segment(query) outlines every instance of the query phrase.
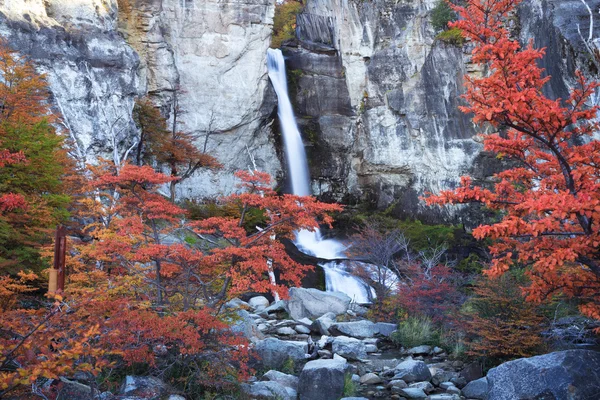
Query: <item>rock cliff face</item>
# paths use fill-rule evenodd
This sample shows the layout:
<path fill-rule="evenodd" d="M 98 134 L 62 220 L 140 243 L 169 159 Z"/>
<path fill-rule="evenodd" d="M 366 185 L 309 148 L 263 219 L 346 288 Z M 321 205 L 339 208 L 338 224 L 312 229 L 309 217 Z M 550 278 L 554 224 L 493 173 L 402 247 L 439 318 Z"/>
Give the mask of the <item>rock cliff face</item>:
<path fill-rule="evenodd" d="M 280 177 L 281 165 L 274 120 L 275 100 L 266 75 L 266 50 L 270 42 L 275 0 L 0 0 L 0 33 L 17 50 L 30 56 L 48 76 L 55 106 L 64 114 L 63 125 L 69 128 L 75 143 L 74 154 L 83 162 L 93 161 L 99 154 L 119 159 L 136 140 L 137 130 L 131 115 L 135 97 L 149 94 L 171 119 L 176 105 L 183 111 L 177 117 L 181 127 L 198 135 L 198 145 L 215 155 L 225 166 L 224 171 L 201 173 L 179 186 L 179 197 L 214 196 L 233 190 L 232 171 L 249 166 L 251 153 L 258 167 Z M 352 203 L 362 201 L 382 208 L 394 203 L 397 214 L 437 217 L 424 209 L 417 197 L 424 192 L 453 187 L 461 174 L 470 173 L 484 179 L 495 167 L 493 159 L 481 153 L 482 146 L 473 138 L 478 129 L 457 108 L 461 101 L 463 75 L 481 73 L 469 64 L 468 49 L 437 40 L 429 15 L 436 0 L 307 0 L 304 11 L 297 18 L 297 40 L 285 44 L 290 88 L 308 151 L 314 192 L 324 198 Z M 581 38 L 589 38 L 589 12 L 580 0 L 527 0 L 515 17 L 515 32 L 523 42 L 533 39 L 536 45 L 548 47 L 548 55 L 543 63 L 553 78 L 547 89 L 549 95 L 565 98 L 575 68 L 597 73 Z M 600 37 L 600 0 L 587 0 L 594 18 L 592 38 Z"/>
<path fill-rule="evenodd" d="M 285 46 L 293 86 L 299 120 L 311 149 L 309 155 L 315 193 L 338 200 L 366 200 L 381 208 L 396 202 L 396 214 L 440 218 L 423 208 L 417 197 L 427 191 L 435 191 L 456 186 L 460 176 L 468 173 L 483 179 L 499 166 L 482 152 L 482 147 L 474 136 L 478 131 L 468 117 L 457 110 L 463 90 L 463 76 L 480 74 L 469 62 L 469 49 L 439 41 L 430 22 L 429 14 L 436 0 L 402 1 L 377 0 L 366 2 L 347 0 L 309 0 L 298 19 L 297 40 Z M 515 19 L 515 31 L 524 43 L 533 38 L 536 45 L 549 48 L 543 64 L 553 78 L 547 89 L 549 95 L 564 98 L 569 86 L 569 79 L 578 63 L 587 71 L 590 65 L 581 54 L 585 49 L 576 28 L 578 23 L 585 38 L 589 32 L 589 15 L 581 1 L 531 0 L 524 3 Z M 597 9 L 600 1 L 589 1 L 590 8 Z M 600 18 L 594 13 L 595 28 L 600 22 Z"/>
<path fill-rule="evenodd" d="M 157 100 L 166 115 L 172 117 L 175 102 L 182 111 L 178 116 L 179 127 L 198 134 L 198 146 L 205 147 L 226 166 L 222 172 L 200 174 L 180 185 L 180 197 L 200 196 L 211 197 L 234 190 L 233 171 L 248 167 L 251 153 L 258 167 L 276 175 L 280 166 L 267 124 L 275 106 L 273 95 L 267 92 L 266 53 L 270 40 L 275 0 L 234 0 L 230 1 L 166 0 L 0 0 L 0 32 L 15 49 L 30 56 L 47 75 L 56 106 L 64 115 L 64 125 L 69 127 L 77 146 L 75 154 L 83 161 L 92 161 L 99 155 L 120 158 L 136 140 L 137 130 L 132 118 L 132 110 L 135 97 L 148 94 Z"/>

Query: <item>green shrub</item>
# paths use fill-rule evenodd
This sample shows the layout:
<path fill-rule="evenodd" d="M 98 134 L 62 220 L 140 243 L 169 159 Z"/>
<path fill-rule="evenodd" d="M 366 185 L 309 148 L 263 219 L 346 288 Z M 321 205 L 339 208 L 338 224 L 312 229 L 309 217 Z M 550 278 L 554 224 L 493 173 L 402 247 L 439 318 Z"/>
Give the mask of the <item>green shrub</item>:
<path fill-rule="evenodd" d="M 295 372 L 295 364 L 294 360 L 290 357 L 285 360 L 280 369 L 280 372 L 293 375 Z"/>
<path fill-rule="evenodd" d="M 343 396 L 346 397 L 352 397 L 356 394 L 357 390 L 357 385 L 352 379 L 352 375 L 350 374 L 346 374 L 344 380 Z"/>
<path fill-rule="evenodd" d="M 445 0 L 439 0 L 436 5 L 432 11 L 431 16 L 431 23 L 435 30 L 439 32 L 448 29 L 448 23 L 456 20 L 456 13 L 453 11 Z"/>
<path fill-rule="evenodd" d="M 440 332 L 435 327 L 431 319 L 424 317 L 409 317 L 400 323 L 396 332 L 393 333 L 391 337 L 392 341 L 398 346 L 409 348 L 421 345 L 440 345 Z"/>
<path fill-rule="evenodd" d="M 461 46 L 464 44 L 465 40 L 461 30 L 457 28 L 453 28 L 448 30 L 444 31 L 437 35 L 437 39 L 449 44 L 457 46 Z"/>
<path fill-rule="evenodd" d="M 282 43 L 295 37 L 296 17 L 303 9 L 302 3 L 292 0 L 287 0 L 280 4 L 276 4 L 273 26 L 273 32 L 271 44 L 271 48 L 279 48 L 282 44 Z"/>

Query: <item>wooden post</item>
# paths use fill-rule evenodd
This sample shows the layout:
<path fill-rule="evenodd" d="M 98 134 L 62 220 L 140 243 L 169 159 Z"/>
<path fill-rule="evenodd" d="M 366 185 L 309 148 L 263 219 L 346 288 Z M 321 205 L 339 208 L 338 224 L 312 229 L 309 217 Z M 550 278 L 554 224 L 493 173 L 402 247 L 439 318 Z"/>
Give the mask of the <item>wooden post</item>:
<path fill-rule="evenodd" d="M 63 226 L 59 226 L 56 231 L 55 240 L 54 263 L 54 267 L 50 271 L 48 293 L 64 293 L 65 280 L 66 248 L 66 228 Z"/>

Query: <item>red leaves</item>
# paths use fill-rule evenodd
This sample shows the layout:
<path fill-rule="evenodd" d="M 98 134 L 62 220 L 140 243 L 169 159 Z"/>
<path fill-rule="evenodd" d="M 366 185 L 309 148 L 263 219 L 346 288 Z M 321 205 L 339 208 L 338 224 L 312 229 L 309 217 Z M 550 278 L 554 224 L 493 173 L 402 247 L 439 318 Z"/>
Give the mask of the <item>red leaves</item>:
<path fill-rule="evenodd" d="M 577 72 L 575 85 L 567 101 L 548 99 L 541 91 L 550 78 L 535 63 L 544 55 L 544 49 L 534 49 L 531 42 L 524 48 L 509 35 L 510 15 L 519 0 L 468 0 L 465 7 L 453 6 L 462 18 L 454 24 L 474 43 L 473 62 L 486 65 L 490 73 L 480 78 L 467 78 L 467 91 L 464 97 L 469 105 L 461 111 L 473 113 L 475 122 L 504 128 L 502 133 L 485 136 L 485 149 L 511 161 L 512 167 L 496 175 L 493 183 L 484 188 L 476 185 L 469 178 L 463 178 L 460 187 L 428 198 L 427 204 L 443 204 L 477 202 L 500 212 L 501 221 L 474 229 L 474 237 L 496 239 L 490 249 L 495 259 L 488 273 L 493 276 L 500 275 L 516 264 L 529 268 L 532 282 L 529 292 L 529 299 L 538 301 L 560 292 L 579 299 L 587 304 L 581 308 L 589 316 L 597 315 L 600 308 L 600 238 L 600 143 L 592 136 L 598 129 L 596 118 L 599 108 L 587 104 L 600 83 L 587 81 L 581 72 Z"/>

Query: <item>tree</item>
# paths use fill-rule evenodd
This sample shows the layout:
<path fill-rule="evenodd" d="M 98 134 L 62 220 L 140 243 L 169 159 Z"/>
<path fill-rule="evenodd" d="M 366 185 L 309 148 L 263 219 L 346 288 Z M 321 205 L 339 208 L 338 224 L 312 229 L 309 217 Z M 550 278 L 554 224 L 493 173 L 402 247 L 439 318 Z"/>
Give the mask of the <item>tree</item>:
<path fill-rule="evenodd" d="M 449 3 L 444 0 L 439 0 L 436 4 L 431 13 L 431 21 L 432 25 L 436 31 L 444 31 L 448 29 L 448 23 L 456 20 L 456 14 L 452 8 L 450 7 Z"/>
<path fill-rule="evenodd" d="M 142 165 L 144 158 L 147 163 L 153 161 L 168 168 L 172 177 L 177 178 L 170 181 L 169 185 L 171 201 L 175 201 L 175 188 L 177 184 L 190 177 L 200 168 L 218 169 L 223 166 L 213 157 L 206 153 L 206 140 L 208 140 L 208 132 L 202 151 L 194 144 L 199 140 L 198 136 L 178 129 L 178 118 L 181 112 L 177 102 L 177 96 L 175 96 L 175 103 L 173 113 L 173 121 L 171 130 L 167 129 L 167 122 L 150 100 L 146 98 L 137 101 L 134 110 L 134 116 L 141 132 L 140 139 L 137 145 L 136 154 L 136 165 Z M 211 116 L 211 125 L 213 121 Z"/>
<path fill-rule="evenodd" d="M 39 272 L 42 264 L 39 255 L 39 246 L 50 241 L 52 229 L 59 223 L 65 221 L 70 200 L 68 195 L 64 193 L 63 178 L 72 165 L 63 147 L 63 138 L 57 134 L 50 124 L 55 118 L 48 104 L 48 91 L 43 77 L 38 75 L 32 65 L 10 50 L 4 42 L 0 42 L 0 266 L 14 275 L 20 269 L 32 268 Z"/>
<path fill-rule="evenodd" d="M 526 268 L 532 283 L 527 289 L 529 300 L 540 301 L 560 293 L 580 300 L 582 314 L 600 319 L 600 196 L 600 142 L 596 140 L 598 108 L 586 106 L 599 83 L 587 81 L 581 72 L 577 73 L 573 89 L 567 99 L 549 99 L 543 93 L 543 87 L 551 78 L 535 63 L 544 56 L 544 49 L 535 49 L 531 42 L 524 48 L 512 38 L 507 27 L 509 17 L 520 0 L 469 0 L 465 7 L 452 6 L 461 17 L 450 26 L 460 28 L 473 45 L 472 61 L 487 66 L 488 72 L 484 77 L 466 77 L 466 106 L 460 108 L 463 112 L 472 113 L 474 122 L 495 128 L 497 132 L 484 137 L 484 149 L 512 161 L 514 166 L 495 175 L 493 187 L 485 188 L 475 184 L 469 177 L 463 177 L 459 188 L 428 197 L 427 204 L 444 204 L 478 202 L 499 213 L 499 221 L 476 228 L 473 233 L 477 239 L 490 238 L 495 240 L 490 249 L 494 259 L 487 274 L 498 277 L 511 268 Z"/>

